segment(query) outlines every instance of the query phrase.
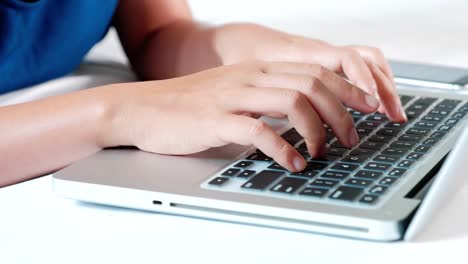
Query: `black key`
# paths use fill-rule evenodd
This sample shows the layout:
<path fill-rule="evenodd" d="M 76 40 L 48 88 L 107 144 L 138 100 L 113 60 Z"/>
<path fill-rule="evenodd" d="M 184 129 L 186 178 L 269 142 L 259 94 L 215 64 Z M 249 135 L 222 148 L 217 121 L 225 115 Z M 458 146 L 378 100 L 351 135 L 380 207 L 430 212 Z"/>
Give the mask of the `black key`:
<path fill-rule="evenodd" d="M 450 117 L 452 118 L 457 119 L 461 119 L 467 114 L 463 112 L 457 112 L 455 113 Z"/>
<path fill-rule="evenodd" d="M 442 121 L 444 118 L 440 116 L 432 115 L 427 115 L 422 118 L 423 121 L 438 122 Z"/>
<path fill-rule="evenodd" d="M 333 187 L 340 181 L 333 180 L 317 179 L 312 182 L 311 182 L 310 186 L 314 186 L 318 187 L 329 188 Z"/>
<path fill-rule="evenodd" d="M 398 168 L 396 168 L 392 170 L 391 169 L 390 173 L 388 173 L 389 176 L 393 176 L 398 177 L 403 175 L 406 171 L 406 169 Z"/>
<path fill-rule="evenodd" d="M 308 150 L 309 149 L 304 148 L 306 149 L 302 148 L 298 148 L 297 150 L 301 156 L 303 156 L 306 161 L 307 159 L 311 158 L 310 154 Z"/>
<path fill-rule="evenodd" d="M 396 141 L 389 146 L 393 148 L 398 148 L 409 149 L 413 147 L 416 143 L 417 142 L 403 141 Z"/>
<path fill-rule="evenodd" d="M 374 129 L 368 128 L 364 128 L 360 127 L 362 128 L 356 128 L 356 130 L 358 134 L 361 138 L 366 136 L 370 134 L 373 130 Z"/>
<path fill-rule="evenodd" d="M 303 139 L 303 137 L 299 134 L 295 128 L 291 128 L 291 129 L 282 134 L 281 137 L 287 141 L 287 142 L 293 146 Z"/>
<path fill-rule="evenodd" d="M 272 187 L 271 190 L 275 192 L 289 193 L 293 193 L 298 189 L 304 184 L 308 181 L 305 179 L 298 178 L 292 177 L 286 177 Z"/>
<path fill-rule="evenodd" d="M 315 162 L 307 162 L 307 165 L 305 169 L 306 171 L 313 170 L 321 170 L 325 169 L 328 165 L 327 163 Z"/>
<path fill-rule="evenodd" d="M 363 196 L 359 201 L 360 203 L 369 204 L 375 204 L 378 199 L 378 196 L 374 195 L 371 195 L 367 194 Z"/>
<path fill-rule="evenodd" d="M 228 169 L 221 174 L 223 176 L 234 176 L 242 170 L 238 169 L 235 169 L 232 168 Z"/>
<path fill-rule="evenodd" d="M 412 160 L 405 160 L 401 161 L 397 166 L 399 167 L 408 168 L 416 161 Z"/>
<path fill-rule="evenodd" d="M 377 150 L 371 149 L 369 149 L 357 148 L 350 152 L 350 155 L 357 156 L 363 155 L 367 156 L 371 156 L 377 152 Z"/>
<path fill-rule="evenodd" d="M 437 102 L 437 98 L 429 97 L 424 97 L 422 98 L 421 98 L 415 101 L 413 104 L 417 104 L 426 105 L 426 106 L 431 104 L 435 102 L 436 100 Z"/>
<path fill-rule="evenodd" d="M 269 186 L 271 184 L 281 176 L 284 175 L 284 172 L 276 171 L 264 170 L 266 171 L 262 171 L 248 181 L 242 185 L 242 188 L 253 189 L 262 190 Z"/>
<path fill-rule="evenodd" d="M 437 138 L 441 138 L 446 135 L 446 132 L 441 131 L 437 131 L 433 133 L 432 133 L 430 137 Z"/>
<path fill-rule="evenodd" d="M 382 154 L 387 155 L 401 156 L 407 153 L 408 151 L 407 149 L 399 148 L 386 148 L 382 153 Z"/>
<path fill-rule="evenodd" d="M 305 141 L 303 142 L 297 146 L 297 149 L 307 149 L 307 146 Z"/>
<path fill-rule="evenodd" d="M 362 117 L 366 115 L 366 114 L 363 113 L 355 110 L 350 110 L 349 112 L 352 116 L 357 117 Z"/>
<path fill-rule="evenodd" d="M 390 136 L 394 137 L 394 136 L 398 135 L 401 130 L 396 128 L 384 128 L 380 129 L 380 130 L 376 132 L 376 134 L 381 135 Z"/>
<path fill-rule="evenodd" d="M 391 164 L 375 162 L 370 162 L 363 168 L 371 170 L 385 171 L 388 170 L 391 166 Z"/>
<path fill-rule="evenodd" d="M 429 115 L 435 115 L 443 117 L 447 116 L 452 111 L 444 110 L 439 110 L 435 109 L 431 111 L 430 110 Z"/>
<path fill-rule="evenodd" d="M 339 140 L 337 140 L 330 145 L 331 147 L 340 148 L 348 148 L 342 144 Z"/>
<path fill-rule="evenodd" d="M 349 155 L 345 157 L 340 161 L 344 162 L 353 163 L 358 163 L 360 164 L 364 162 L 369 159 L 369 156 L 363 155 L 355 156 Z"/>
<path fill-rule="evenodd" d="M 357 125 L 357 128 L 369 128 L 374 129 L 380 125 L 382 123 L 378 121 L 371 121 L 365 120 L 361 122 Z"/>
<path fill-rule="evenodd" d="M 262 161 L 272 161 L 272 158 L 271 158 L 267 156 L 261 152 L 257 151 L 258 152 L 251 154 L 249 157 L 245 158 L 249 160 Z"/>
<path fill-rule="evenodd" d="M 399 179 L 395 177 L 385 177 L 379 181 L 379 184 L 389 186 L 396 182 Z"/>
<path fill-rule="evenodd" d="M 425 110 L 426 108 L 427 110 L 427 105 L 423 104 L 418 104 L 420 103 L 416 102 L 414 103 L 407 108 L 408 111 L 417 111 L 421 112 Z"/>
<path fill-rule="evenodd" d="M 452 109 L 456 107 L 457 105 L 461 103 L 461 101 L 460 100 L 446 99 L 441 102 L 437 104 L 436 108 L 448 108 Z"/>
<path fill-rule="evenodd" d="M 253 170 L 244 170 L 244 171 L 237 175 L 237 177 L 247 178 L 255 174 L 257 172 Z"/>
<path fill-rule="evenodd" d="M 361 170 L 354 175 L 354 177 L 356 177 L 368 179 L 375 179 L 379 178 L 382 174 L 382 172 L 371 171 Z"/>
<path fill-rule="evenodd" d="M 466 104 L 457 110 L 459 111 L 457 112 L 468 113 L 468 103 L 464 103 Z"/>
<path fill-rule="evenodd" d="M 398 140 L 403 141 L 419 142 L 423 137 L 424 136 L 418 135 L 404 134 L 398 138 Z"/>
<path fill-rule="evenodd" d="M 415 97 L 412 96 L 404 95 L 400 95 L 400 100 L 403 106 L 405 105 Z"/>
<path fill-rule="evenodd" d="M 397 162 L 399 159 L 399 157 L 384 155 L 379 155 L 377 156 L 372 160 L 374 160 L 380 162 L 393 163 Z"/>
<path fill-rule="evenodd" d="M 352 201 L 356 199 L 363 191 L 363 189 L 362 188 L 358 188 L 346 186 L 341 186 L 330 195 L 330 198 L 333 199 L 341 200 L 346 201 Z"/>
<path fill-rule="evenodd" d="M 367 140 L 369 141 L 376 142 L 384 142 L 386 143 L 390 141 L 393 137 L 389 136 L 379 135 L 375 135 L 371 137 Z"/>
<path fill-rule="evenodd" d="M 445 123 L 445 125 L 452 126 L 456 125 L 458 123 L 459 119 L 450 118 L 452 119 L 448 119 Z"/>
<path fill-rule="evenodd" d="M 272 169 L 287 171 L 287 169 L 286 169 L 277 163 L 274 163 L 272 164 L 267 168 Z"/>
<path fill-rule="evenodd" d="M 238 163 L 234 165 L 234 167 L 243 168 L 247 168 L 253 164 L 253 162 L 249 161 L 242 161 L 238 162 Z"/>
<path fill-rule="evenodd" d="M 352 171 L 356 170 L 359 166 L 354 164 L 342 163 L 338 163 L 331 167 L 331 169 L 335 170 Z"/>
<path fill-rule="evenodd" d="M 332 171 L 328 171 L 321 175 L 322 178 L 329 178 L 334 179 L 341 180 L 349 176 L 349 173 L 345 172 Z"/>
<path fill-rule="evenodd" d="M 385 116 L 381 115 L 371 115 L 369 116 L 364 120 L 373 121 L 383 122 L 388 120 L 389 119 Z"/>
<path fill-rule="evenodd" d="M 346 181 L 345 184 L 350 185 L 354 185 L 360 187 L 365 187 L 369 186 L 374 182 L 369 180 L 359 179 L 354 178 Z"/>
<path fill-rule="evenodd" d="M 342 148 L 334 148 L 332 147 L 327 149 L 327 153 L 330 155 L 339 156 L 341 156 L 349 150 Z"/>
<path fill-rule="evenodd" d="M 410 121 L 417 118 L 422 112 L 421 111 L 405 110 L 405 113 L 409 121 Z"/>
<path fill-rule="evenodd" d="M 367 149 L 375 149 L 377 150 L 382 148 L 385 144 L 384 142 L 380 142 L 366 141 L 359 145 L 360 148 Z"/>
<path fill-rule="evenodd" d="M 416 147 L 414 150 L 415 152 L 426 153 L 431 147 L 432 146 L 423 145 Z"/>
<path fill-rule="evenodd" d="M 208 183 L 208 184 L 213 185 L 220 186 L 222 185 L 229 180 L 228 178 L 224 177 L 217 177 L 215 178 L 209 182 Z"/>
<path fill-rule="evenodd" d="M 437 122 L 425 121 L 419 121 L 421 122 L 416 122 L 414 125 L 415 127 L 422 128 L 432 129 L 436 127 L 438 124 Z"/>
<path fill-rule="evenodd" d="M 390 122 L 388 123 L 383 127 L 388 128 L 394 128 L 401 129 L 405 127 L 406 127 L 407 124 L 405 123 L 398 123 L 394 122 Z"/>
<path fill-rule="evenodd" d="M 385 193 L 385 192 L 388 188 L 388 187 L 380 185 L 375 185 L 377 186 L 372 187 L 369 191 L 370 194 L 381 195 Z"/>
<path fill-rule="evenodd" d="M 329 155 L 325 155 L 324 157 L 320 157 L 314 158 L 310 161 L 328 162 L 326 163 L 332 162 L 340 158 L 339 156 Z"/>
<path fill-rule="evenodd" d="M 445 125 L 441 126 L 438 128 L 438 131 L 445 131 L 443 132 L 449 131 L 452 127 L 453 129 L 453 126 Z"/>
<path fill-rule="evenodd" d="M 298 194 L 303 195 L 317 197 L 323 197 L 328 191 L 327 189 L 319 188 L 308 187 L 304 189 Z"/>
<path fill-rule="evenodd" d="M 422 142 L 423 145 L 427 145 L 431 146 L 437 143 L 440 139 L 441 138 L 432 137 L 430 137 L 428 138 Z"/>
<path fill-rule="evenodd" d="M 413 152 L 409 154 L 406 158 L 409 160 L 417 160 L 421 158 L 424 154 L 422 153 Z"/>
<path fill-rule="evenodd" d="M 406 134 L 414 135 L 418 135 L 423 136 L 430 132 L 430 129 L 424 128 L 411 128 L 406 131 Z"/>
<path fill-rule="evenodd" d="M 297 176 L 302 177 L 311 178 L 317 175 L 318 173 L 318 171 L 314 171 L 310 170 L 311 171 L 305 171 L 297 172 L 290 174 L 293 176 Z"/>

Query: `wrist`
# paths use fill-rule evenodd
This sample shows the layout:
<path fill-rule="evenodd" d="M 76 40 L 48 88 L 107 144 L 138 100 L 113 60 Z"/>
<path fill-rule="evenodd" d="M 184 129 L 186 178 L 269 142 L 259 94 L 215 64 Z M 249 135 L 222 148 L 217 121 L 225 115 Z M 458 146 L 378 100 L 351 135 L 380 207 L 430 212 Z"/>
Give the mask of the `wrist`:
<path fill-rule="evenodd" d="M 103 86 L 92 89 L 93 115 L 93 121 L 95 129 L 94 134 L 95 144 L 100 148 L 117 147 L 115 146 L 131 145 L 131 143 L 122 136 L 122 127 L 119 125 L 122 114 L 120 113 L 121 111 L 122 100 L 120 98 L 124 97 L 124 90 L 122 86 L 118 84 L 112 84 L 110 85 Z"/>

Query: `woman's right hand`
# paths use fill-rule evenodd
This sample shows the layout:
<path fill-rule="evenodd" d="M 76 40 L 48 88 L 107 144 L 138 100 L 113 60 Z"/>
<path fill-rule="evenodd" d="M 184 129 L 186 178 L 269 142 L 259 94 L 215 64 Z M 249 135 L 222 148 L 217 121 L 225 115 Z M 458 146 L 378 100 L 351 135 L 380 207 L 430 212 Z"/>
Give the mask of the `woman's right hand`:
<path fill-rule="evenodd" d="M 319 65 L 296 63 L 265 62 L 255 61 L 215 68 L 180 78 L 157 81 L 111 85 L 100 89 L 109 109 L 98 139 L 101 147 L 128 145 L 136 146 L 142 150 L 162 154 L 189 154 L 232 143 L 244 145 L 253 145 L 272 158 L 282 166 L 292 171 L 301 171 L 306 165 L 303 157 L 268 125 L 254 117 L 260 115 L 278 118 L 286 117 L 304 138 L 311 156 L 321 155 L 325 148 L 325 136 L 324 123 L 329 126 L 343 145 L 350 147 L 356 145 L 359 140 L 352 118 L 343 105 L 367 113 L 376 111 L 379 106 L 378 100 L 367 94 L 338 75 Z"/>

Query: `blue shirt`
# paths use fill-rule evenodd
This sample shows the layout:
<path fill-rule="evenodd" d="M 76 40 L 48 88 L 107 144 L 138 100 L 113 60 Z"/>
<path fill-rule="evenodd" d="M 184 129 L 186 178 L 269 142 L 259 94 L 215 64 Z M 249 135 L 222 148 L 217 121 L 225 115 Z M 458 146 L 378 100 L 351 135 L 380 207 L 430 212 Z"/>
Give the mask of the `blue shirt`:
<path fill-rule="evenodd" d="M 111 23 L 117 5 L 119 0 L 40 0 L 30 3 L 19 0 L 0 0 L 0 94 L 46 81 L 66 74 L 74 70 L 80 63 L 85 55 L 106 33 Z"/>

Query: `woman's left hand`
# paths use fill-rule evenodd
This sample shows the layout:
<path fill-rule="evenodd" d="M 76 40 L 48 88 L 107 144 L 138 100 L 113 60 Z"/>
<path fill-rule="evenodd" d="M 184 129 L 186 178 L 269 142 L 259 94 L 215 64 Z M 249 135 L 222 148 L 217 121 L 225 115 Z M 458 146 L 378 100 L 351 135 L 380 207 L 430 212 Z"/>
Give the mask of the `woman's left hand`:
<path fill-rule="evenodd" d="M 323 41 L 292 35 L 253 24 L 230 24 L 215 29 L 214 40 L 214 47 L 223 64 L 232 64 L 247 60 L 258 59 L 256 60 L 297 62 L 315 64 L 319 64 L 341 75 L 358 87 L 379 99 L 381 106 L 378 111 L 386 114 L 391 120 L 397 122 L 403 122 L 407 120 L 393 81 L 393 73 L 387 61 L 381 51 L 377 48 L 365 46 L 335 46 Z"/>

